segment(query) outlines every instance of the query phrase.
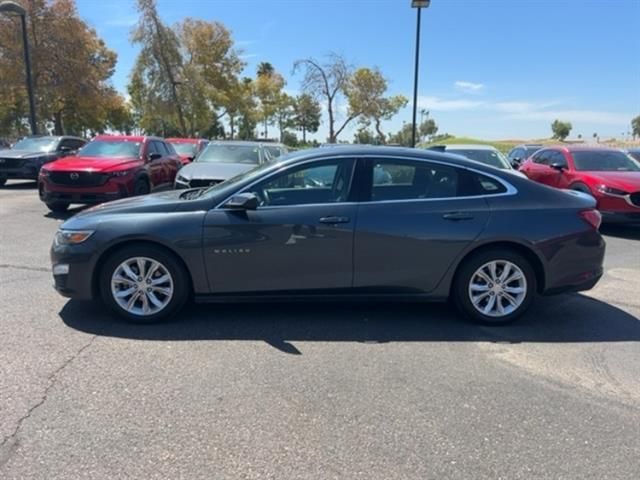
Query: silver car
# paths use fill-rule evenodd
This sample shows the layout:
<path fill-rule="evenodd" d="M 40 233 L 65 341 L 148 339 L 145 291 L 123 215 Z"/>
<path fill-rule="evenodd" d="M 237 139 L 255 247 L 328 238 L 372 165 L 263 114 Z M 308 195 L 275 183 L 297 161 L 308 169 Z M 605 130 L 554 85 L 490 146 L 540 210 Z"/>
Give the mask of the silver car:
<path fill-rule="evenodd" d="M 287 152 L 286 146 L 280 144 L 244 141 L 217 141 L 211 143 L 197 156 L 193 162 L 185 166 L 179 171 L 175 181 L 175 189 L 207 187 L 217 184 L 272 160 Z"/>
<path fill-rule="evenodd" d="M 520 176 L 525 176 L 513 168 L 505 156 L 498 150 L 490 145 L 476 144 L 456 144 L 452 145 L 441 145 L 430 147 L 428 149 L 461 155 L 469 159 L 497 168 L 510 171 Z"/>

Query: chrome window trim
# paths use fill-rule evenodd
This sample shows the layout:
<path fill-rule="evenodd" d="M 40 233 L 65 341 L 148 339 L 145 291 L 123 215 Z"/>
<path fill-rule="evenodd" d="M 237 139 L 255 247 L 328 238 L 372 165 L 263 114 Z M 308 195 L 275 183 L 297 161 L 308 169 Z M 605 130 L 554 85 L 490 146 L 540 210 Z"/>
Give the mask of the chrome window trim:
<path fill-rule="evenodd" d="M 428 162 L 445 166 L 451 168 L 457 168 L 480 174 L 495 180 L 506 188 L 506 192 L 468 196 L 444 197 L 420 199 L 420 198 L 389 200 L 371 200 L 359 202 L 340 202 L 274 206 L 260 207 L 257 209 L 278 208 L 305 207 L 323 205 L 344 205 L 365 204 L 440 201 L 465 200 L 483 198 L 495 198 L 505 196 L 511 196 L 517 194 L 518 190 L 509 182 L 493 174 L 489 173 L 466 166 L 452 164 L 441 160 L 416 158 L 394 155 L 376 155 L 366 154 L 357 156 L 349 155 L 337 155 L 321 158 L 314 158 L 303 161 L 294 165 L 285 166 L 273 172 L 267 176 L 255 181 L 241 190 L 234 193 L 215 206 L 214 209 L 229 210 L 234 209 L 226 209 L 222 206 L 236 194 L 244 193 L 255 185 L 276 175 L 281 172 L 286 168 L 295 167 L 309 163 L 320 161 L 342 159 L 351 159 L 355 160 L 349 188 L 350 192 L 353 185 L 353 180 L 355 176 L 355 169 L 358 159 L 388 159 L 419 162 Z"/>

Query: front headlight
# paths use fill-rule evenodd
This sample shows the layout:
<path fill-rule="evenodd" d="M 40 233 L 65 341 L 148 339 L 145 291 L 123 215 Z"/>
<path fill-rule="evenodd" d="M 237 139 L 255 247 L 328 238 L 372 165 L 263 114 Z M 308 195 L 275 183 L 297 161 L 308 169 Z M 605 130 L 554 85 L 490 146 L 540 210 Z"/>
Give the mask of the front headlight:
<path fill-rule="evenodd" d="M 597 191 L 603 194 L 614 196 L 618 196 L 623 197 L 629 194 L 627 193 L 629 192 L 604 185 L 600 185 L 597 187 Z"/>
<path fill-rule="evenodd" d="M 40 176 L 44 177 L 48 177 L 50 176 L 50 172 L 44 168 L 41 168 L 39 174 Z"/>
<path fill-rule="evenodd" d="M 189 180 L 185 177 L 179 174 L 178 174 L 176 178 L 176 181 L 180 183 L 187 184 L 189 183 Z"/>
<path fill-rule="evenodd" d="M 55 245 L 72 245 L 79 244 L 87 240 L 94 232 L 90 230 L 58 230 L 55 235 L 54 239 Z"/>

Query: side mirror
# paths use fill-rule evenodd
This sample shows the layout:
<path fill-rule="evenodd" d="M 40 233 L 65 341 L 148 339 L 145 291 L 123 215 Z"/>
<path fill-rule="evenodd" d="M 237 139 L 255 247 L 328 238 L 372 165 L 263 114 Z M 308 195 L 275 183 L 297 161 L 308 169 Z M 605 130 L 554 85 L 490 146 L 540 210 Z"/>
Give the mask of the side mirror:
<path fill-rule="evenodd" d="M 148 160 L 151 161 L 153 161 L 162 158 L 162 155 L 159 153 L 155 152 L 147 155 Z"/>
<path fill-rule="evenodd" d="M 522 164 L 522 159 L 518 157 L 514 157 L 516 158 L 511 159 L 511 166 L 516 169 Z"/>
<path fill-rule="evenodd" d="M 227 208 L 237 210 L 256 210 L 259 205 L 259 201 L 257 196 L 252 193 L 242 193 L 232 196 L 230 199 L 224 206 Z"/>
<path fill-rule="evenodd" d="M 566 169 L 567 169 L 567 165 L 565 163 L 555 162 L 550 164 L 550 167 L 560 172 L 561 172 Z"/>

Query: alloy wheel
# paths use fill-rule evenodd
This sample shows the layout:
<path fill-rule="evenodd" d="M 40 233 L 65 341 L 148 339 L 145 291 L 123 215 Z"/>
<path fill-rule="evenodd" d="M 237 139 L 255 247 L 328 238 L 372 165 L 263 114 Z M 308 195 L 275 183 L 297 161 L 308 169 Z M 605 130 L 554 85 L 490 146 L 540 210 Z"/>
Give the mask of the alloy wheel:
<path fill-rule="evenodd" d="M 125 260 L 115 269 L 111 277 L 111 293 L 116 303 L 125 311 L 135 316 L 153 316 L 168 306 L 174 296 L 174 282 L 169 270 L 157 260 L 145 257 L 133 257 Z"/>
<path fill-rule="evenodd" d="M 474 308 L 483 315 L 496 318 L 507 316 L 517 310 L 523 303 L 527 295 L 527 282 L 526 277 L 522 269 L 512 262 L 505 260 L 494 260 L 483 265 L 474 272 L 469 282 L 468 289 L 468 294 Z"/>

